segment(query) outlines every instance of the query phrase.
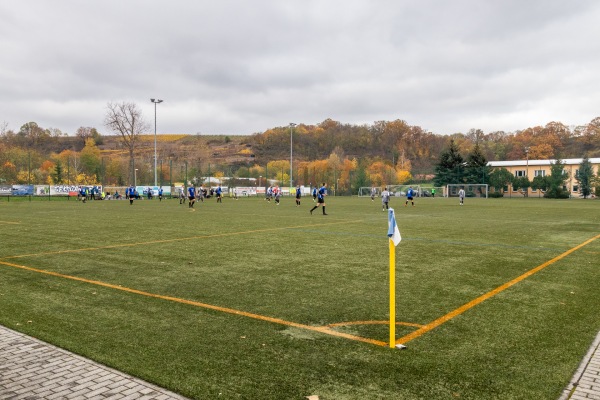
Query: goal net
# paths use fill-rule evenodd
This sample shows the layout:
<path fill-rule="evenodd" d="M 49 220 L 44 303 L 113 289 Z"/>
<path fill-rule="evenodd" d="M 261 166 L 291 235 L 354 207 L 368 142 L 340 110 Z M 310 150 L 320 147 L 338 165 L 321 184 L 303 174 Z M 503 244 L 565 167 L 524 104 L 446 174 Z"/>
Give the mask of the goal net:
<path fill-rule="evenodd" d="M 421 192 L 420 192 L 422 197 L 444 197 L 444 195 L 446 187 L 425 186 L 421 186 Z"/>
<path fill-rule="evenodd" d="M 410 187 L 412 187 L 414 194 L 415 197 L 421 197 L 423 193 L 421 189 L 420 185 L 389 185 L 388 187 L 389 193 L 390 191 L 391 196 L 400 197 L 405 197 L 407 192 Z"/>
<path fill-rule="evenodd" d="M 488 198 L 488 184 L 448 184 L 446 187 L 446 197 L 458 197 L 460 189 L 464 189 L 465 193 L 465 197 L 473 197 Z"/>
<path fill-rule="evenodd" d="M 370 197 L 372 188 L 370 187 L 360 187 L 358 191 L 358 197 Z M 376 197 L 380 197 L 382 190 L 380 187 L 376 187 L 374 188 L 376 193 L 375 195 Z"/>

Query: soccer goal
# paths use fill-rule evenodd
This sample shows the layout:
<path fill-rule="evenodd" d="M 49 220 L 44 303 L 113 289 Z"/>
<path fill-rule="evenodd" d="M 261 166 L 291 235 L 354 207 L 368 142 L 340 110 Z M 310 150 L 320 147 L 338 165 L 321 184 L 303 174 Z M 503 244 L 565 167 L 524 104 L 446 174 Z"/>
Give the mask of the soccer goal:
<path fill-rule="evenodd" d="M 358 197 L 370 197 L 371 195 L 371 187 L 360 187 L 358 191 Z M 382 189 L 379 187 L 375 187 L 376 195 L 376 197 L 379 197 L 381 195 Z"/>
<path fill-rule="evenodd" d="M 416 197 L 421 197 L 422 195 L 422 191 L 420 185 L 390 185 L 389 184 L 388 189 L 391 195 L 397 197 L 402 197 L 406 196 L 406 193 L 411 186 L 413 190 Z"/>
<path fill-rule="evenodd" d="M 464 189 L 465 193 L 465 197 L 473 197 L 488 198 L 488 184 L 448 184 L 446 187 L 446 197 L 458 197 L 460 189 Z"/>
<path fill-rule="evenodd" d="M 425 197 L 444 197 L 444 194 L 446 187 L 425 186 L 421 186 L 420 189 L 420 196 Z"/>

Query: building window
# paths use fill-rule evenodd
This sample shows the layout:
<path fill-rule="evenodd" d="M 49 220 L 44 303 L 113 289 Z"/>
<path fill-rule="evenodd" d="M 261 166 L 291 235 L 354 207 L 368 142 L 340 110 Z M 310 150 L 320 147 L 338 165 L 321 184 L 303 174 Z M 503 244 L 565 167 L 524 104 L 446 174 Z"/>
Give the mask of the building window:
<path fill-rule="evenodd" d="M 579 169 L 576 169 L 575 172 L 575 177 L 578 178 L 579 176 Z"/>
<path fill-rule="evenodd" d="M 574 185 L 573 188 L 573 192 L 578 192 L 578 185 Z"/>
<path fill-rule="evenodd" d="M 545 176 L 545 170 L 535 170 L 534 173 L 534 177 L 540 176 L 543 177 Z"/>
<path fill-rule="evenodd" d="M 522 177 L 526 176 L 525 173 L 527 171 L 523 170 L 516 170 L 515 173 L 515 177 Z"/>

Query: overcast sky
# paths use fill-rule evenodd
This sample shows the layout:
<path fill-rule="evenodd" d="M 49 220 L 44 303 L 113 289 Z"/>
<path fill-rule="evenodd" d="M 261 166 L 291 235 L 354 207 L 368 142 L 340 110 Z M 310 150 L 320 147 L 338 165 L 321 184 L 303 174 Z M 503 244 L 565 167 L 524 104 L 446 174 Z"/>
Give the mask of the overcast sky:
<path fill-rule="evenodd" d="M 600 0 L 255 0 L 51 0 L 0 0 L 0 122 L 16 131 L 27 121 L 73 134 L 79 126 L 91 126 L 108 135 L 104 122 L 107 102 L 135 102 L 154 131 L 154 107 L 149 98 L 164 99 L 157 109 L 157 133 L 249 134 L 292 123 L 315 124 L 329 118 L 350 124 L 371 124 L 375 121 L 402 119 L 438 134 L 465 133 L 472 128 L 507 132 L 557 121 L 570 125 L 583 125 L 600 115 Z"/>

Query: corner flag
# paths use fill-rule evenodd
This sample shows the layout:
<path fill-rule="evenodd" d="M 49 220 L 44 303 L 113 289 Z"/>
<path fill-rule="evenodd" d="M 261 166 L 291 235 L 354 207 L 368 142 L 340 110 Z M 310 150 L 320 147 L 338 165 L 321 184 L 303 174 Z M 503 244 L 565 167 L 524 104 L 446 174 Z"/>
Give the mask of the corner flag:
<path fill-rule="evenodd" d="M 402 345 L 396 345 L 395 331 L 396 319 L 396 304 L 395 299 L 396 295 L 395 280 L 395 256 L 396 246 L 400 243 L 401 237 L 395 218 L 394 210 L 391 207 L 388 211 L 388 229 L 389 255 L 390 259 L 389 268 L 389 314 L 390 319 L 389 322 L 389 348 L 406 348 Z"/>
<path fill-rule="evenodd" d="M 400 243 L 401 239 L 401 236 L 398 228 L 396 223 L 394 210 L 391 207 L 388 211 L 388 236 L 394 244 L 396 246 Z"/>

